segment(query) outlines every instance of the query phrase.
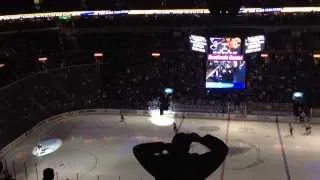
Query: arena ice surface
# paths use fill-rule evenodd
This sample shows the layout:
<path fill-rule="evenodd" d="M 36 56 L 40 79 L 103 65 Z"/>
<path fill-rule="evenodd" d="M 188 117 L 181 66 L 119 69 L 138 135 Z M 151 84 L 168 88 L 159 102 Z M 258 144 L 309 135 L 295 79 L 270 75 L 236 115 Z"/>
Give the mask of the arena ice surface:
<path fill-rule="evenodd" d="M 132 147 L 137 144 L 145 142 L 162 141 L 170 141 L 173 136 L 172 126 L 162 127 L 153 125 L 147 117 L 133 116 L 125 116 L 126 123 L 120 123 L 120 116 L 108 115 L 89 115 L 91 116 L 70 117 L 58 122 L 54 122 L 46 125 L 37 132 L 29 135 L 27 139 L 5 155 L 9 170 L 12 172 L 14 167 L 18 179 L 25 179 L 24 164 L 26 164 L 28 179 L 36 179 L 36 173 L 38 172 L 40 179 L 42 170 L 48 167 L 54 168 L 57 172 L 59 179 L 77 179 L 77 173 L 80 180 L 94 180 L 98 179 L 113 180 L 127 180 L 138 179 L 149 180 L 153 179 L 139 164 L 132 155 Z M 320 180 L 320 140 L 319 125 L 314 125 L 312 136 L 303 136 L 304 130 L 301 125 L 294 125 L 294 137 L 289 137 L 288 124 L 281 124 L 278 132 L 276 123 L 268 123 L 243 121 L 207 120 L 190 118 L 182 122 L 181 130 L 185 132 L 196 132 L 202 135 L 209 133 L 226 141 L 230 148 L 230 152 L 223 166 L 210 176 L 209 180 L 246 180 L 250 179 L 269 180 L 286 180 L 287 178 L 281 147 L 284 147 L 285 155 L 287 160 L 289 172 L 292 180 Z M 58 137 L 64 144 L 55 152 L 42 157 L 36 157 L 32 155 L 32 148 L 40 141 Z M 200 146 L 195 145 L 191 147 L 192 152 L 206 151 Z M 182 119 L 176 119 L 178 127 Z M 279 140 L 279 133 L 283 141 L 283 146 Z"/>

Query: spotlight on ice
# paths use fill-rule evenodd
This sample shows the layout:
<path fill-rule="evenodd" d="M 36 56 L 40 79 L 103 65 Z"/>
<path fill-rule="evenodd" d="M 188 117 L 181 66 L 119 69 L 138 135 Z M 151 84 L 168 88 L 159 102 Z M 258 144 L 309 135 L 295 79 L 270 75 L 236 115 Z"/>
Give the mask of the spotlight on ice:
<path fill-rule="evenodd" d="M 160 115 L 160 109 L 149 110 L 150 116 L 149 121 L 150 119 L 151 123 L 157 126 L 169 126 L 173 124 L 175 120 L 174 117 L 174 112 L 170 111 L 164 111 L 164 114 L 162 115 Z"/>
<path fill-rule="evenodd" d="M 58 139 L 51 139 L 43 141 L 42 141 L 37 144 L 33 149 L 32 154 L 35 156 L 39 157 L 47 155 L 52 153 L 56 151 L 61 147 L 63 143 L 62 140 Z"/>

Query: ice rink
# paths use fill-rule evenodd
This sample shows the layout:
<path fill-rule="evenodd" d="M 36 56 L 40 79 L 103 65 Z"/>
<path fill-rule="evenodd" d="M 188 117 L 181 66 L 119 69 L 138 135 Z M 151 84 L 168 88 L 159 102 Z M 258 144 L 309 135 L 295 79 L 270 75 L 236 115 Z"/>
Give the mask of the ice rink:
<path fill-rule="evenodd" d="M 49 167 L 54 168 L 57 172 L 56 179 L 91 180 L 97 179 L 104 180 L 152 180 L 153 178 L 141 167 L 132 154 L 132 147 L 140 143 L 156 141 L 170 141 L 173 136 L 172 126 L 166 127 L 158 127 L 152 124 L 147 117 L 137 116 L 126 116 L 126 123 L 120 123 L 120 117 L 113 115 L 90 115 L 65 118 L 58 122 L 53 122 L 36 132 L 29 134 L 28 138 L 4 156 L 9 170 L 16 173 L 18 180 L 23 179 L 36 180 L 42 178 L 42 169 Z M 310 136 L 304 136 L 304 129 L 301 124 L 294 124 L 294 136 L 290 138 L 287 123 L 258 122 L 198 119 L 186 118 L 183 122 L 180 118 L 176 119 L 177 124 L 182 124 L 180 131 L 187 132 L 196 132 L 202 135 L 211 134 L 220 138 L 228 144 L 231 150 L 224 164 L 207 179 L 215 180 L 320 180 L 320 125 L 314 125 Z M 37 142 L 57 137 L 63 141 L 63 145 L 55 152 L 46 156 L 38 157 L 32 155 L 32 151 Z"/>

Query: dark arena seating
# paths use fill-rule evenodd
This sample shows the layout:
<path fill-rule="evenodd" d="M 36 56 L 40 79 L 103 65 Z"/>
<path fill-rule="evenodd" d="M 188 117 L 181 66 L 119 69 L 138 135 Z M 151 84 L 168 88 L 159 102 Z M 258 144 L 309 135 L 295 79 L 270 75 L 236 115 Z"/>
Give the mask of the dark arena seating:
<path fill-rule="evenodd" d="M 0 114 L 0 147 L 3 147 L 43 119 L 57 114 L 79 109 L 102 108 L 116 108 L 147 109 L 148 102 L 158 97 L 167 86 L 175 89 L 174 101 L 183 106 L 209 106 L 217 112 L 226 112 L 226 101 L 238 106 L 247 107 L 246 112 L 251 113 L 270 110 L 290 114 L 292 110 L 292 93 L 301 89 L 306 94 L 308 107 L 318 107 L 320 103 L 320 71 L 319 60 L 315 55 L 320 52 L 320 23 L 313 18 L 319 18 L 319 12 L 287 13 L 278 12 L 268 13 L 242 14 L 231 20 L 217 19 L 207 13 L 191 14 L 150 14 L 130 15 L 120 12 L 119 14 L 96 16 L 83 15 L 75 17 L 64 16 L 56 17 L 36 17 L 25 19 L 19 18 L 0 21 Z M 234 91 L 211 94 L 204 89 L 205 63 L 205 55 L 191 51 L 189 40 L 190 34 L 230 34 L 243 36 L 257 33 L 266 35 L 266 47 L 263 53 L 268 57 L 262 58 L 260 52 L 246 59 L 248 66 L 246 87 L 245 91 Z M 155 9 L 180 8 L 179 3 L 172 1 L 167 3 L 159 1 L 149 6 Z M 186 1 L 184 8 L 206 7 L 204 1 Z M 118 6 L 110 5 L 112 9 L 123 7 L 130 9 L 140 8 L 129 0 L 127 6 Z M 104 53 L 103 60 L 95 60 L 93 53 Z M 47 12 L 55 9 L 36 10 L 31 8 L 33 12 Z M 75 3 L 79 9 L 85 9 L 86 5 Z M 49 8 L 54 1 L 43 1 Z M 47 57 L 46 63 L 37 61 L 42 57 Z M 1 14 L 12 14 L 7 9 Z M 160 57 L 152 56 L 152 53 L 159 53 Z M 258 7 L 259 3 L 247 1 Z M 89 2 L 87 6 L 98 7 Z M 290 0 L 289 5 L 297 5 Z"/>

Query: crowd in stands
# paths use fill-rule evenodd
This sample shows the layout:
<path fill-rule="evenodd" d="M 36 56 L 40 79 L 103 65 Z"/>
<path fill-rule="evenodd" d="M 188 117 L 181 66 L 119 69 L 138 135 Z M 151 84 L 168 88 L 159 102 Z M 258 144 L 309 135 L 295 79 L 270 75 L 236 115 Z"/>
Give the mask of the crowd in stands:
<path fill-rule="evenodd" d="M 249 89 L 256 95 L 250 96 L 256 98 L 255 101 L 261 101 L 261 100 L 269 102 L 290 102 L 291 98 L 291 94 L 295 91 L 304 91 L 310 95 L 310 99 L 316 100 L 318 96 L 316 90 L 319 86 L 318 77 L 319 79 L 319 72 L 318 59 L 314 59 L 313 54 L 316 54 L 319 47 L 319 33 L 315 32 L 299 32 L 286 31 L 282 32 L 272 33 L 267 38 L 267 42 L 268 58 L 261 58 L 261 61 L 254 61 L 254 63 L 249 63 L 252 69 L 248 75 Z M 256 90 L 258 89 L 265 89 L 262 91 Z M 287 93 L 287 97 L 283 95 Z"/>
<path fill-rule="evenodd" d="M 45 180 L 54 180 L 55 176 L 55 172 L 54 169 L 50 168 L 45 168 L 47 169 L 44 169 L 42 173 L 42 178 L 40 179 Z M 17 180 L 9 174 L 5 168 L 3 170 L 1 167 L 0 174 L 0 180 Z"/>
<path fill-rule="evenodd" d="M 102 80 L 101 89 L 106 89 L 106 81 L 113 88 L 120 86 L 131 86 L 132 82 L 139 84 L 154 84 L 153 87 L 174 87 L 179 89 L 176 93 L 191 96 L 198 96 L 203 88 L 203 73 L 205 66 L 205 55 L 199 53 L 191 52 L 188 38 L 190 34 L 203 34 L 207 35 L 212 33 L 183 30 L 168 30 L 164 32 L 152 32 L 148 30 L 140 32 L 128 32 L 114 33 L 116 32 L 77 34 L 75 40 L 70 40 L 59 31 L 19 33 L 1 36 L 2 45 L 0 54 L 2 62 L 7 65 L 1 69 L 1 86 L 38 72 L 57 68 L 59 69 L 82 64 L 96 64 L 93 53 L 102 51 L 105 55 L 103 63 L 113 67 L 107 70 L 103 69 L 99 72 Z M 319 73 L 318 60 L 313 58 L 313 54 L 317 53 L 319 47 L 320 33 L 309 31 L 304 32 L 298 31 L 281 30 L 274 32 L 258 32 L 266 34 L 267 41 L 265 53 L 269 56 L 261 59 L 259 54 L 246 57 L 248 66 L 248 97 L 248 101 L 277 102 L 290 102 L 293 91 L 310 89 L 312 95 L 319 87 L 318 79 Z M 38 57 L 48 57 L 48 61 L 44 63 L 38 61 Z M 161 53 L 160 57 L 151 57 L 152 52 Z M 248 31 L 247 36 L 253 33 Z M 107 74 L 111 71 L 112 75 Z"/>

